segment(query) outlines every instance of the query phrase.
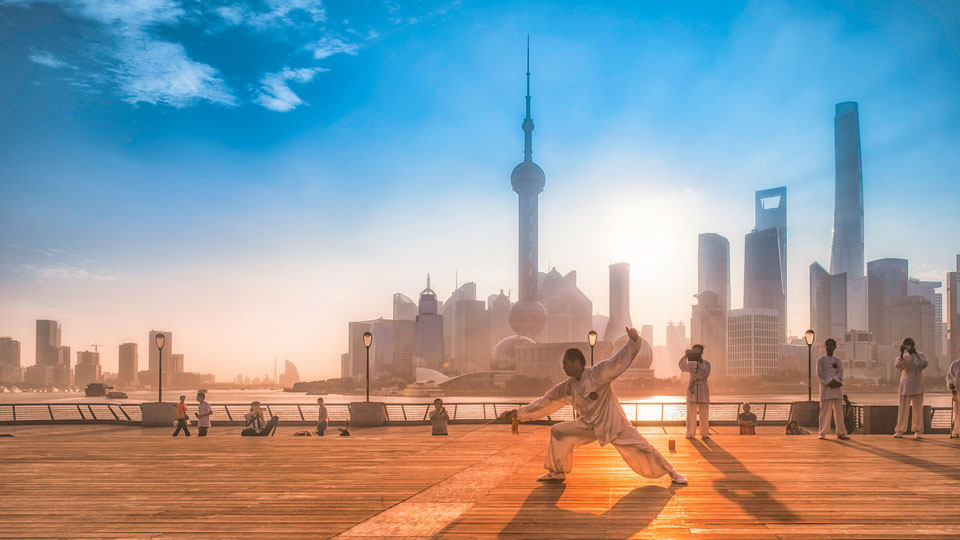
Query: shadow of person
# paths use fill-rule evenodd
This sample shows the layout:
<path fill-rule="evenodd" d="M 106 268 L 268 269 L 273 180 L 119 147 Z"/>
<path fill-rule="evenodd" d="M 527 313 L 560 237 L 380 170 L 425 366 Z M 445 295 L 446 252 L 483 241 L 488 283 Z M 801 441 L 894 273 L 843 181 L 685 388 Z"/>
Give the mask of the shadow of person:
<path fill-rule="evenodd" d="M 960 468 L 940 463 L 890 450 L 869 444 L 856 440 L 852 440 L 843 446 L 858 450 L 886 459 L 906 465 L 913 466 L 944 477 L 955 479 L 960 479 Z M 923 444 L 930 444 L 927 440 L 917 441 Z"/>
<path fill-rule="evenodd" d="M 650 485 L 636 488 L 620 499 L 603 514 L 598 514 L 561 508 L 558 503 L 565 492 L 574 499 L 579 498 L 576 489 L 562 483 L 546 483 L 538 486 L 528 495 L 515 515 L 497 534 L 498 539 L 532 539 L 553 540 L 559 537 L 566 539 L 627 539 L 643 529 L 659 515 L 673 495 L 674 488 Z M 437 536 L 441 538 L 447 533 L 457 533 L 460 527 L 468 532 L 475 531 L 468 515 L 453 523 Z M 492 526 L 488 515 L 484 519 L 484 528 Z M 583 492 L 583 498 L 594 499 L 594 494 Z"/>
<path fill-rule="evenodd" d="M 712 465 L 725 476 L 714 480 L 714 488 L 720 494 L 740 506 L 763 523 L 776 522 L 790 523 L 799 521 L 799 517 L 773 495 L 778 490 L 772 483 L 748 470 L 739 460 L 714 441 L 707 443 L 694 439 L 690 441 L 695 449 Z"/>

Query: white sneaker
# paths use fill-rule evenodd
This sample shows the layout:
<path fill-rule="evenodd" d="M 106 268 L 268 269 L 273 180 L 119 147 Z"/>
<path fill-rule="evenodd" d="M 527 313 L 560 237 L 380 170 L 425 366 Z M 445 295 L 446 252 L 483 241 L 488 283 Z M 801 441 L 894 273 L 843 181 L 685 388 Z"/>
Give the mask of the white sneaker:
<path fill-rule="evenodd" d="M 672 483 L 677 484 L 684 485 L 688 484 L 688 480 L 685 477 L 674 471 L 670 473 Z"/>
<path fill-rule="evenodd" d="M 903 438 L 903 436 L 902 432 L 896 432 L 893 436 L 893 438 Z"/>
<path fill-rule="evenodd" d="M 917 432 L 916 434 L 915 432 L 915 439 L 922 439 L 923 437 L 921 433 Z"/>
<path fill-rule="evenodd" d="M 541 475 L 537 479 L 537 481 L 542 482 L 563 482 L 565 479 L 565 474 L 561 473 L 554 473 L 549 471 Z"/>

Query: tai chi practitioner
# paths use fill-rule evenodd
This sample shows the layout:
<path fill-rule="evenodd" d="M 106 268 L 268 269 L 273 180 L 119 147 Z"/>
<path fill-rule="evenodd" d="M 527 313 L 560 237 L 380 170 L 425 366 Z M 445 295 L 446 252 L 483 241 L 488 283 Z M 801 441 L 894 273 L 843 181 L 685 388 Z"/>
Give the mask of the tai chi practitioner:
<path fill-rule="evenodd" d="M 894 438 L 901 438 L 908 427 L 911 405 L 913 409 L 913 429 L 917 439 L 922 438 L 923 428 L 923 394 L 924 390 L 922 370 L 926 368 L 928 363 L 924 355 L 916 350 L 915 342 L 912 338 L 908 337 L 903 339 L 900 349 L 900 353 L 895 362 L 895 367 L 901 374 L 899 389 L 900 398 L 897 423 Z"/>
<path fill-rule="evenodd" d="M 650 478 L 657 478 L 668 474 L 674 483 L 686 484 L 687 480 L 673 469 L 661 453 L 645 440 L 628 420 L 618 399 L 611 388 L 611 383 L 629 367 L 640 350 L 640 336 L 635 328 L 627 328 L 628 340 L 625 346 L 612 357 L 593 366 L 586 368 L 584 354 L 577 348 L 566 349 L 563 359 L 563 370 L 569 377 L 552 388 L 542 397 L 518 409 L 505 412 L 498 419 L 511 420 L 516 417 L 523 421 L 532 421 L 548 415 L 570 403 L 579 415 L 577 420 L 562 422 L 553 426 L 545 462 L 546 473 L 538 478 L 539 481 L 564 481 L 566 473 L 572 471 L 572 453 L 575 447 L 597 441 L 603 446 L 612 443 L 629 466 L 640 475 Z"/>
<path fill-rule="evenodd" d="M 952 362 L 947 372 L 946 378 L 947 386 L 951 393 L 952 410 L 953 414 L 953 424 L 949 438 L 960 438 L 960 391 L 958 391 L 958 384 L 960 384 L 960 359 Z"/>
<path fill-rule="evenodd" d="M 819 439 L 824 439 L 826 434 L 829 429 L 832 416 L 836 426 L 837 435 L 839 439 L 849 439 L 844 420 L 842 397 L 842 386 L 844 371 L 841 359 L 832 355 L 838 346 L 833 338 L 826 340 L 825 344 L 826 354 L 817 359 L 817 374 L 820 384 L 820 396 L 819 429 L 818 435 Z"/>
<path fill-rule="evenodd" d="M 704 349 L 703 345 L 697 344 L 687 351 L 679 362 L 679 369 L 690 374 L 686 396 L 687 415 L 686 420 L 686 438 L 694 438 L 697 425 L 697 418 L 699 415 L 700 434 L 703 439 L 709 438 L 709 393 L 708 380 L 711 370 L 710 362 L 702 358 Z"/>
<path fill-rule="evenodd" d="M 434 400 L 434 409 L 429 416 L 432 426 L 432 435 L 444 436 L 448 434 L 447 427 L 447 423 L 449 419 L 449 415 L 446 409 L 444 408 L 442 399 L 438 398 Z"/>

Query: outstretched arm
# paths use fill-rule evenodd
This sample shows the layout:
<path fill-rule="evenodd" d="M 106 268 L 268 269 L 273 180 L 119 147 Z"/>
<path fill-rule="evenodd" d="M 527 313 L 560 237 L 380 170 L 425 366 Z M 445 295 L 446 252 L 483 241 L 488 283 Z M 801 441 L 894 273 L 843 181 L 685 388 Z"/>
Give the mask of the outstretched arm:
<path fill-rule="evenodd" d="M 627 328 L 628 341 L 614 356 L 597 364 L 591 368 L 594 377 L 601 385 L 612 381 L 629 368 L 634 359 L 640 350 L 640 338 L 636 329 L 631 328 Z"/>
<path fill-rule="evenodd" d="M 567 387 L 569 383 L 569 378 L 557 384 L 549 390 L 540 398 L 518 409 L 516 416 L 522 421 L 532 421 L 550 415 L 569 403 L 567 396 Z"/>

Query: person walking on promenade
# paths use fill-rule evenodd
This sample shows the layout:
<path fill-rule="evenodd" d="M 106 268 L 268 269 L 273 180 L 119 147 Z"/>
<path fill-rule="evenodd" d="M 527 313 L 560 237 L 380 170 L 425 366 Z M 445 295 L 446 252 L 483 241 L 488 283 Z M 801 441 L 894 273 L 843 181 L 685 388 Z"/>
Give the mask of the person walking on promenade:
<path fill-rule="evenodd" d="M 610 384 L 628 369 L 640 350 L 640 336 L 635 328 L 626 328 L 628 341 L 614 356 L 591 367 L 585 367 L 585 357 L 579 349 L 571 348 L 565 351 L 562 363 L 563 369 L 568 378 L 554 386 L 540 398 L 522 407 L 502 413 L 497 420 L 511 420 L 516 416 L 522 421 L 532 421 L 555 412 L 569 403 L 579 415 L 576 420 L 562 422 L 553 426 L 544 465 L 547 471 L 537 481 L 564 481 L 566 474 L 572 470 L 572 454 L 575 447 L 597 441 L 603 446 L 612 443 L 627 464 L 637 473 L 649 479 L 669 475 L 674 483 L 686 484 L 687 480 L 675 470 L 659 451 L 643 438 L 627 418 Z"/>
<path fill-rule="evenodd" d="M 188 420 L 189 418 L 185 401 L 185 395 L 179 396 L 179 401 L 176 407 L 176 428 L 173 434 L 174 438 L 179 434 L 181 430 L 184 432 L 185 436 L 189 437 L 190 433 L 188 427 Z"/>
<path fill-rule="evenodd" d="M 914 339 L 906 336 L 901 343 L 899 356 L 896 358 L 894 366 L 901 373 L 899 389 L 899 404 L 898 417 L 894 437 L 903 438 L 903 432 L 907 430 L 911 406 L 913 410 L 913 429 L 917 439 L 922 438 L 924 424 L 923 413 L 923 398 L 924 388 L 922 371 L 929 365 L 924 354 L 917 351 Z"/>
<path fill-rule="evenodd" d="M 701 438 L 705 439 L 709 438 L 709 391 L 708 380 L 711 370 L 710 362 L 702 358 L 704 350 L 703 345 L 697 344 L 692 346 L 679 361 L 679 370 L 690 373 L 686 396 L 686 405 L 687 409 L 686 422 L 686 438 L 694 438 L 699 417 L 700 432 Z"/>
<path fill-rule="evenodd" d="M 960 438 L 960 391 L 957 386 L 960 385 L 960 359 L 952 362 L 946 374 L 946 382 L 951 394 L 953 424 L 950 434 L 950 438 Z"/>
<path fill-rule="evenodd" d="M 849 439 L 844 421 L 842 398 L 842 386 L 844 371 L 841 359 L 833 355 L 837 346 L 836 340 L 830 338 L 825 341 L 826 354 L 818 358 L 816 370 L 820 385 L 820 403 L 818 439 L 825 439 L 826 433 L 830 428 L 831 414 L 836 426 L 837 438 L 844 440 Z"/>
<path fill-rule="evenodd" d="M 211 405 L 205 401 L 205 393 L 201 391 L 197 393 L 198 409 L 196 413 L 199 437 L 205 437 L 211 424 L 211 417 L 213 413 Z"/>
<path fill-rule="evenodd" d="M 317 398 L 318 410 L 318 423 L 316 429 L 318 436 L 325 436 L 325 431 L 328 426 L 329 417 L 327 409 L 324 404 L 324 399 L 320 397 Z"/>
<path fill-rule="evenodd" d="M 738 422 L 740 435 L 755 435 L 756 433 L 755 429 L 757 424 L 757 418 L 756 414 L 751 412 L 751 405 L 748 403 L 743 403 L 743 412 L 738 415 Z"/>
<path fill-rule="evenodd" d="M 442 399 L 438 398 L 433 401 L 434 409 L 429 416 L 432 423 L 432 435 L 448 435 L 447 428 L 447 424 L 449 419 L 449 415 L 443 405 Z"/>

